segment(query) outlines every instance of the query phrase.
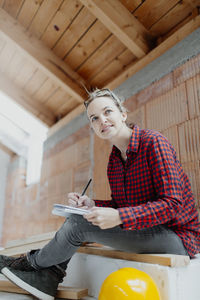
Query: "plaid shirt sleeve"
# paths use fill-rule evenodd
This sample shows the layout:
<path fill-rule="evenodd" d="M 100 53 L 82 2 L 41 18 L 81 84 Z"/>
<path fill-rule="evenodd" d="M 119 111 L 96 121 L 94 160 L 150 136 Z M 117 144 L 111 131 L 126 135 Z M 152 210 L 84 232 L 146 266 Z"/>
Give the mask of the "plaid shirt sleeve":
<path fill-rule="evenodd" d="M 123 224 L 123 229 L 140 229 L 154 226 L 159 224 L 163 224 L 175 218 L 176 214 L 177 214 L 184 204 L 183 201 L 181 184 L 180 183 L 180 178 L 176 164 L 174 154 L 169 144 L 163 136 L 157 136 L 149 146 L 147 157 L 148 162 L 154 186 L 155 192 L 157 196 L 155 201 L 149 201 L 140 205 L 118 208 Z"/>

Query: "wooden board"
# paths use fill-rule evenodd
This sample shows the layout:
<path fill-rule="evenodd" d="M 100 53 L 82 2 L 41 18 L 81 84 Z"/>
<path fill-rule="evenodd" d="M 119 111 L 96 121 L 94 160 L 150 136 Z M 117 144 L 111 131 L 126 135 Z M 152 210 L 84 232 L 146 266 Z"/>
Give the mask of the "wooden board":
<path fill-rule="evenodd" d="M 187 256 L 167 254 L 139 254 L 133 253 L 114 250 L 104 246 L 100 245 L 97 247 L 93 247 L 91 243 L 91 245 L 85 245 L 79 248 L 77 252 L 79 253 L 95 255 L 119 259 L 155 264 L 172 267 L 180 267 L 188 265 L 191 259 Z M 8 247 L 0 252 L 1 255 L 5 255 L 12 256 L 24 254 L 32 249 L 37 249 L 42 247 L 48 243 L 51 239 L 54 236 L 55 232 L 51 232 L 43 235 L 36 236 L 21 240 L 13 242 L 10 247 Z"/>
<path fill-rule="evenodd" d="M 56 296 L 57 298 L 66 299 L 80 299 L 88 295 L 88 290 L 84 288 L 69 287 L 60 285 L 58 288 L 58 291 Z M 12 293 L 25 294 L 29 294 L 28 292 L 19 287 L 13 283 L 9 281 L 4 279 L 0 279 L 0 291 L 8 292 Z"/>

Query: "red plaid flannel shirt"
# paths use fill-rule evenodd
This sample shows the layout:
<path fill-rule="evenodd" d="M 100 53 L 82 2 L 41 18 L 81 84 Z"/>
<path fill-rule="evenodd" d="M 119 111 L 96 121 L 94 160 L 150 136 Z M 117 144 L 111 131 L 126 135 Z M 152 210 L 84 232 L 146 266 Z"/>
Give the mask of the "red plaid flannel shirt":
<path fill-rule="evenodd" d="M 117 208 L 119 212 L 123 225 L 122 226 L 124 230 L 137 230 L 150 227 L 161 224 L 165 224 L 169 227 L 182 239 L 183 243 L 191 257 L 200 252 L 200 224 L 198 218 L 198 212 L 195 206 L 195 201 L 191 189 L 190 183 L 179 162 L 176 157 L 175 150 L 165 137 L 158 132 L 151 130 L 143 130 L 135 125 L 133 129 L 132 136 L 127 151 L 127 158 L 126 162 L 122 162 L 120 150 L 114 146 L 110 155 L 107 172 L 110 184 L 112 200 L 110 201 L 95 200 L 96 206 Z"/>

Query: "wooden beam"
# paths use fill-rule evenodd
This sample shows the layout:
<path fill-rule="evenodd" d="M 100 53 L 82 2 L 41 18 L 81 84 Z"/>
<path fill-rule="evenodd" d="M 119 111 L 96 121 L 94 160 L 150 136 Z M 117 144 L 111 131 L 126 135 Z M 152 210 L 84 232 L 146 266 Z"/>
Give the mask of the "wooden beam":
<path fill-rule="evenodd" d="M 7 41 L 11 42 L 16 47 L 27 57 L 40 69 L 49 77 L 53 80 L 60 86 L 70 95 L 74 97 L 79 103 L 83 103 L 83 96 L 85 95 L 85 91 L 81 85 L 84 81 L 82 77 L 81 77 L 75 72 L 64 62 L 59 58 L 49 49 L 40 41 L 33 36 L 29 33 L 14 19 L 2 9 L 0 7 L 0 32 Z"/>
<path fill-rule="evenodd" d="M 82 297 L 84 297 L 88 295 L 88 289 L 70 287 L 59 285 L 56 297 L 60 299 L 82 299 Z M 1 274 L 0 283 L 0 291 L 8 292 L 10 293 L 25 294 L 29 294 L 27 291 L 19 287 L 13 283 L 7 280 Z"/>
<path fill-rule="evenodd" d="M 144 56 L 149 50 L 148 40 L 150 40 L 151 36 L 142 24 L 124 7 L 119 0 L 92 0 L 94 1 L 88 0 L 80 0 L 80 2 L 88 8 L 91 12 L 93 14 L 119 39 L 136 57 L 140 58 Z"/>
<path fill-rule="evenodd" d="M 106 85 L 107 88 L 114 89 L 143 68 L 150 63 L 163 54 L 168 50 L 174 46 L 179 42 L 185 38 L 194 31 L 200 27 L 200 16 L 197 16 L 179 29 L 163 42 L 146 55 L 146 56 L 134 63 L 130 66 L 123 72 L 117 77 L 112 80 L 108 83 Z"/>
<path fill-rule="evenodd" d="M 9 97 L 20 105 L 27 110 L 32 114 L 38 118 L 43 122 L 49 126 L 50 126 L 55 123 L 56 118 L 52 111 L 51 111 L 46 107 L 42 104 L 34 100 L 21 89 L 19 88 L 7 79 L 4 75 L 0 74 L 0 90 Z"/>

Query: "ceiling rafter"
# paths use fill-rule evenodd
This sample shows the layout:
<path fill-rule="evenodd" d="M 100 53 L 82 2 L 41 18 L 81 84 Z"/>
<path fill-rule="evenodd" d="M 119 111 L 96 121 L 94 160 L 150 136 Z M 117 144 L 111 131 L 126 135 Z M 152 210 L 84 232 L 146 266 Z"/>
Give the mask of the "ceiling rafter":
<path fill-rule="evenodd" d="M 85 95 L 85 91 L 81 84 L 85 84 L 84 79 L 75 72 L 64 62 L 59 58 L 49 49 L 40 41 L 30 34 L 28 34 L 25 30 L 20 24 L 1 8 L 0 9 L 0 32 L 6 40 L 12 43 L 26 56 L 39 68 L 49 77 L 55 81 L 60 86 L 79 103 L 83 103 L 83 96 Z"/>
<path fill-rule="evenodd" d="M 18 87 L 12 82 L 2 74 L 0 72 L 0 89 L 1 91 L 12 99 L 31 113 L 42 121 L 49 126 L 51 126 L 55 123 L 56 119 L 56 117 L 52 111 L 51 111 L 41 103 L 41 104 L 33 99 L 28 95 L 22 89 Z"/>
<path fill-rule="evenodd" d="M 80 0 L 81 3 L 89 9 L 91 13 L 105 25 L 128 49 L 138 58 L 144 57 L 143 56 L 150 51 L 149 42 L 152 38 L 152 37 L 145 27 L 123 6 L 119 0 L 111 0 L 107 1 L 103 0 Z"/>

